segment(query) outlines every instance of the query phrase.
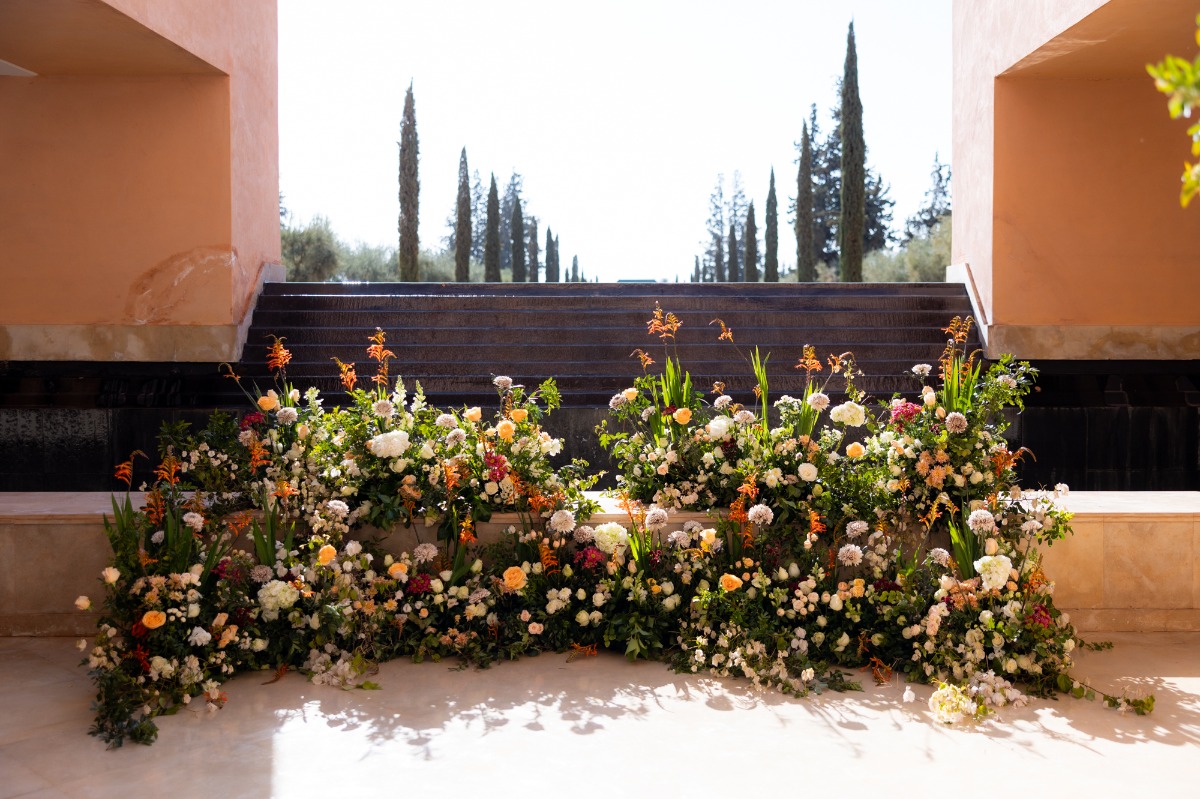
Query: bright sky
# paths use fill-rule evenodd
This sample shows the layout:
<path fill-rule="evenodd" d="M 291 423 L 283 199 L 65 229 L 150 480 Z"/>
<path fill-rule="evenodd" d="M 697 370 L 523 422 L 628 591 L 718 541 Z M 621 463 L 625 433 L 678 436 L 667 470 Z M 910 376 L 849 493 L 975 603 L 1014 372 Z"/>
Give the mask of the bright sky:
<path fill-rule="evenodd" d="M 796 143 L 813 102 L 825 131 L 843 67 L 847 26 L 854 19 L 868 163 L 891 185 L 896 228 L 921 205 L 935 153 L 949 163 L 951 135 L 951 0 L 749 0 L 738 5 L 707 0 L 614 0 L 601 4 L 504 0 L 440 2 L 285 0 L 279 3 L 280 170 L 284 204 L 299 223 L 322 214 L 345 241 L 396 246 L 399 132 L 405 89 L 413 83 L 420 152 L 420 237 L 422 249 L 441 249 L 456 194 L 459 153 L 466 146 L 470 170 L 495 174 L 500 192 L 514 169 L 524 176 L 524 208 L 559 237 L 564 268 L 576 254 L 587 277 L 686 279 L 702 247 L 709 195 L 722 172 L 728 197 L 734 171 L 739 171 L 762 233 L 770 170 L 775 168 L 780 210 L 780 265 L 795 265 L 795 239 L 786 213 L 796 181 Z"/>

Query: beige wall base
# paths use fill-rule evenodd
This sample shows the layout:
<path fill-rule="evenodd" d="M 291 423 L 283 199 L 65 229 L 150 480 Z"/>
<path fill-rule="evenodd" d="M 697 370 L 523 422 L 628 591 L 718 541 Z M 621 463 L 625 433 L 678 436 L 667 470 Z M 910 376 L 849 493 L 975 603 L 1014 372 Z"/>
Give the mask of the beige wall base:
<path fill-rule="evenodd" d="M 1063 501 L 1074 514 L 1074 535 L 1046 550 L 1043 563 L 1047 576 L 1054 581 L 1056 604 L 1069 612 L 1080 631 L 1200 631 L 1200 492 L 1075 492 Z M 88 635 L 94 631 L 97 614 L 74 611 L 76 596 L 102 597 L 100 573 L 111 557 L 101 514 L 111 514 L 110 496 L 102 493 L 0 493 L 0 635 Z M 384 539 L 384 549 L 397 553 L 422 541 L 436 541 L 435 527 L 401 529 Z M 521 525 L 516 514 L 499 514 L 477 527 L 482 542 L 499 540 L 509 525 Z M 627 516 L 610 505 L 588 522 L 627 521 Z M 678 525 L 690 518 L 706 522 L 705 514 L 679 514 L 672 518 Z M 140 505 L 143 499 L 135 493 L 133 502 Z"/>
<path fill-rule="evenodd" d="M 993 360 L 1006 353 L 1022 359 L 1086 360 L 1200 360 L 1200 326 L 1164 326 L 1020 325 L 991 324 L 985 335 L 987 357 Z"/>

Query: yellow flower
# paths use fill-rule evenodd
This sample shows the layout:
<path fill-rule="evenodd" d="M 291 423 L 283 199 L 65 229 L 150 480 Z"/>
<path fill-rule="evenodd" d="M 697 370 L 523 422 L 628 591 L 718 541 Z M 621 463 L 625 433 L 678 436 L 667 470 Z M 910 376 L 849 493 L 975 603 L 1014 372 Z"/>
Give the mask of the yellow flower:
<path fill-rule="evenodd" d="M 851 458 L 861 458 L 865 453 L 865 448 L 860 442 L 853 442 L 846 447 L 846 455 Z"/>
<path fill-rule="evenodd" d="M 673 417 L 675 422 L 681 425 L 685 425 L 689 423 L 692 417 L 692 413 L 690 409 L 686 408 L 679 408 L 674 412 Z"/>
<path fill-rule="evenodd" d="M 469 421 L 474 422 L 479 422 L 482 416 L 480 407 L 476 406 L 467 409 L 464 414 L 465 418 Z"/>
<path fill-rule="evenodd" d="M 512 441 L 515 433 L 515 424 L 511 421 L 507 419 L 499 421 L 496 430 L 497 436 L 504 441 Z"/>
<path fill-rule="evenodd" d="M 148 629 L 156 629 L 164 625 L 167 619 L 165 612 L 155 610 L 146 612 L 143 616 L 141 622 Z"/>
<path fill-rule="evenodd" d="M 518 423 L 524 422 L 528 416 L 528 411 L 522 408 L 514 408 L 510 414 L 512 421 Z"/>
<path fill-rule="evenodd" d="M 326 544 L 319 549 L 318 556 L 318 563 L 323 566 L 329 564 L 336 557 L 336 550 L 331 544 Z"/>
<path fill-rule="evenodd" d="M 400 575 L 407 574 L 408 570 L 407 564 L 402 562 L 395 562 L 388 568 L 388 575 L 394 579 L 398 579 Z"/>
<path fill-rule="evenodd" d="M 258 406 L 262 411 L 269 412 L 279 407 L 279 402 L 277 393 L 273 390 L 269 390 L 267 394 L 259 398 L 257 402 Z"/>
<path fill-rule="evenodd" d="M 504 588 L 509 591 L 518 591 L 525 587 L 527 581 L 527 577 L 523 569 L 517 566 L 506 568 L 502 575 Z"/>
<path fill-rule="evenodd" d="M 727 592 L 737 591 L 742 585 L 744 581 L 729 573 L 722 575 L 719 582 L 722 589 Z"/>

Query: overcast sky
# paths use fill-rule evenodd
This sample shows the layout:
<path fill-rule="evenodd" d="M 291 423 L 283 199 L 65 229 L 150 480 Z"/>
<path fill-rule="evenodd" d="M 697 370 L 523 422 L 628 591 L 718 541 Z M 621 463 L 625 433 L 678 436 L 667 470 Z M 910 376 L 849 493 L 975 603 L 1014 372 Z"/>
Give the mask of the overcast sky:
<path fill-rule="evenodd" d="M 412 81 L 420 147 L 420 236 L 422 248 L 440 250 L 455 200 L 459 154 L 465 145 L 471 170 L 495 174 L 501 191 L 514 169 L 524 177 L 524 209 L 559 236 L 564 267 L 576 254 L 587 277 L 686 279 L 702 249 L 709 196 L 720 172 L 725 175 L 727 196 L 734 171 L 739 171 L 762 232 L 770 170 L 774 167 L 780 204 L 780 263 L 795 265 L 795 242 L 786 210 L 795 192 L 797 143 L 813 102 L 826 129 L 844 62 L 847 26 L 854 19 L 868 163 L 890 184 L 897 228 L 921 204 L 935 153 L 949 163 L 951 134 L 951 0 L 747 0 L 741 3 L 657 1 L 593 3 L 352 0 L 285 0 L 279 4 L 280 187 L 294 223 L 326 215 L 341 239 L 396 246 L 399 130 L 405 90 Z"/>

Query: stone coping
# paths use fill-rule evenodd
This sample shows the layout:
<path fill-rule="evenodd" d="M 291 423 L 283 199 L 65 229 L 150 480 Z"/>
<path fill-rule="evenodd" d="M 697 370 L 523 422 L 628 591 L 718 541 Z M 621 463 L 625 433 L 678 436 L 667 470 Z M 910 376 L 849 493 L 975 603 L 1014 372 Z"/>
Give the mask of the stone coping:
<path fill-rule="evenodd" d="M 1200 515 L 1200 491 L 1140 492 L 1089 492 L 1079 491 L 1060 498 L 1058 504 L 1073 513 L 1097 520 L 1119 517 L 1123 520 L 1152 520 L 1169 521 L 1176 517 L 1192 518 Z M 111 494 L 103 492 L 0 492 L 0 524 L 94 524 L 104 515 L 112 514 Z M 591 518 L 591 522 L 618 521 L 628 519 L 615 500 L 598 492 L 588 492 L 587 496 L 600 504 L 602 510 Z M 520 521 L 515 513 L 497 513 L 492 518 L 492 524 L 510 524 Z M 705 511 L 672 513 L 672 519 L 706 518 Z M 144 493 L 130 492 L 135 507 L 144 503 Z"/>

